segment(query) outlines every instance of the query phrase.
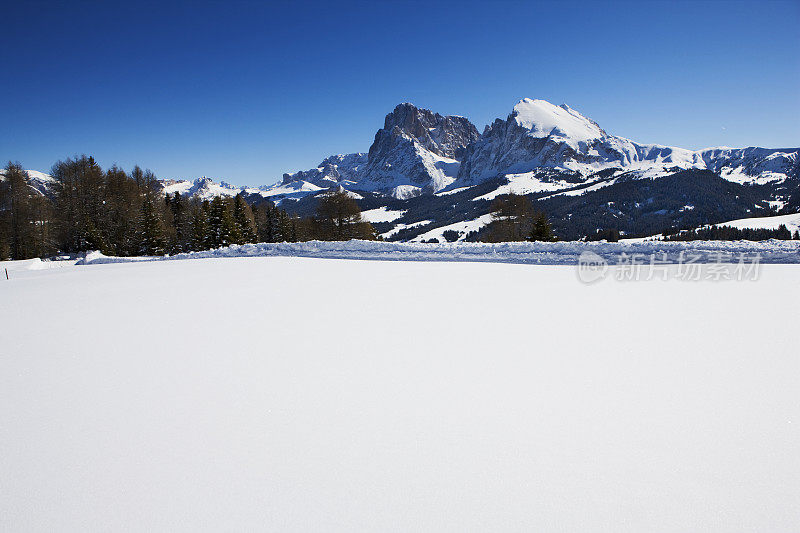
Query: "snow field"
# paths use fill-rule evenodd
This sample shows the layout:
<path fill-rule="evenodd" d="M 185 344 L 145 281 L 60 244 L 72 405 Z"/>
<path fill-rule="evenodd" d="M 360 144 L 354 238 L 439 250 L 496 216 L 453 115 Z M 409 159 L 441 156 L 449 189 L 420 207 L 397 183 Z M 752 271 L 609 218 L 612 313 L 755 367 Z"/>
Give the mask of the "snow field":
<path fill-rule="evenodd" d="M 797 265 L 766 265 L 758 282 L 647 282 L 579 284 L 573 268 L 513 264 L 328 260 L 291 257 L 256 257 L 70 266 L 47 270 L 19 270 L 0 286 L 4 312 L 0 379 L 0 530 L 8 531 L 164 530 L 399 531 L 529 530 L 610 531 L 797 531 L 800 526 L 800 412 L 794 306 L 800 295 Z"/>

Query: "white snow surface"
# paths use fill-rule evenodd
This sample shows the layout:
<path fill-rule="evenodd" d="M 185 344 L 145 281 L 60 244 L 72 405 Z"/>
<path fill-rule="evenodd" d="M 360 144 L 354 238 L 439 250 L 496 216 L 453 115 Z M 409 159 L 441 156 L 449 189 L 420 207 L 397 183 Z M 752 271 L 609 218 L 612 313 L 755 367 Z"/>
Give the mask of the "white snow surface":
<path fill-rule="evenodd" d="M 4 312 L 0 363 L 0 531 L 607 531 L 611 532 L 738 531 L 797 532 L 800 528 L 800 414 L 795 304 L 800 296 L 797 265 L 765 265 L 758 282 L 699 282 L 663 281 L 579 283 L 572 267 L 505 264 L 322 260 L 292 257 L 214 258 L 201 261 L 161 261 L 17 271 L 0 285 Z"/>
<path fill-rule="evenodd" d="M 382 238 L 387 239 L 394 236 L 396 234 L 405 229 L 414 228 L 424 226 L 431 223 L 431 220 L 425 220 L 412 223 L 398 223 L 394 225 L 392 229 L 380 235 Z"/>
<path fill-rule="evenodd" d="M 390 210 L 385 206 L 365 211 L 361 213 L 362 217 L 365 221 L 373 223 L 384 222 L 391 222 L 400 218 L 407 212 L 404 210 Z"/>
<path fill-rule="evenodd" d="M 492 213 L 481 216 L 475 219 L 453 223 L 448 225 L 437 227 L 419 235 L 411 240 L 414 242 L 420 242 L 428 240 L 435 239 L 441 243 L 445 242 L 443 234 L 446 231 L 455 231 L 459 233 L 458 241 L 463 241 L 468 233 L 479 230 L 490 223 L 493 218 Z"/>
<path fill-rule="evenodd" d="M 545 100 L 524 98 L 513 107 L 513 114 L 517 123 L 530 130 L 529 135 L 536 137 L 546 137 L 550 136 L 561 137 L 567 142 L 571 143 L 584 142 L 604 137 L 605 133 L 597 124 L 565 105 L 557 106 Z"/>
<path fill-rule="evenodd" d="M 532 172 L 517 174 L 510 174 L 504 175 L 508 182 L 485 194 L 474 198 L 473 201 L 486 200 L 492 200 L 498 196 L 508 194 L 524 195 L 534 193 L 554 191 L 576 186 L 576 184 L 560 180 L 545 181 L 539 176 L 540 172 L 534 171 Z"/>

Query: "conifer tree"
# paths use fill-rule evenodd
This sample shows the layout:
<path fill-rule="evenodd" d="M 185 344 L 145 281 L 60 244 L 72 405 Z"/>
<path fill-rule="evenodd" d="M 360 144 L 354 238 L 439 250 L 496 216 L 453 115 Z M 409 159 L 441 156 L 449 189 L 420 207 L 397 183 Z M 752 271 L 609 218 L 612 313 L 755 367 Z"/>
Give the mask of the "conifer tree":
<path fill-rule="evenodd" d="M 218 248 L 224 240 L 223 233 L 222 222 L 223 218 L 224 204 L 221 197 L 217 196 L 210 203 L 208 229 L 206 247 L 210 249 Z"/>
<path fill-rule="evenodd" d="M 106 171 L 106 209 L 107 213 L 105 225 L 109 250 L 112 254 L 122 256 L 138 254 L 140 245 L 139 238 L 138 223 L 141 207 L 141 197 L 139 189 L 135 182 L 120 168 L 113 166 Z"/>
<path fill-rule="evenodd" d="M 152 200 L 149 196 L 145 196 L 142 203 L 140 219 L 140 253 L 144 255 L 162 255 L 166 253 L 166 244 L 164 234 L 164 227 L 156 208 Z"/>
<path fill-rule="evenodd" d="M 210 232 L 210 203 L 205 199 L 202 203 L 197 202 L 193 205 L 192 222 L 191 251 L 201 251 L 209 248 Z"/>
<path fill-rule="evenodd" d="M 257 235 L 258 242 L 270 242 L 269 237 L 270 231 L 269 226 L 270 220 L 267 213 L 268 206 L 262 204 L 253 208 L 253 212 Z"/>
<path fill-rule="evenodd" d="M 553 234 L 551 226 L 545 214 L 543 213 L 536 213 L 534 216 L 532 229 L 528 240 L 533 241 L 540 241 L 551 242 L 556 240 Z"/>
<path fill-rule="evenodd" d="M 282 242 L 285 241 L 281 223 L 281 211 L 277 206 L 273 206 L 268 209 L 269 225 L 269 238 L 267 242 Z"/>
<path fill-rule="evenodd" d="M 142 188 L 145 184 L 145 179 L 143 170 L 136 164 L 131 172 L 131 177 L 135 183 L 138 188 Z"/>
<path fill-rule="evenodd" d="M 10 257 L 15 260 L 35 257 L 33 248 L 33 223 L 31 209 L 31 190 L 28 184 L 28 178 L 27 174 L 18 163 L 8 162 L 5 171 L 5 184 L 7 191 L 7 204 L 4 209 L 8 209 L 8 241 Z"/>
<path fill-rule="evenodd" d="M 189 230 L 188 211 L 186 202 L 179 192 L 175 192 L 172 198 L 167 195 L 168 204 L 172 217 L 172 223 L 174 230 L 174 237 L 173 250 L 177 253 L 189 251 L 192 239 L 191 233 Z"/>
<path fill-rule="evenodd" d="M 257 238 L 253 215 L 251 208 L 244 199 L 241 194 L 237 194 L 234 200 L 233 216 L 239 236 L 239 244 L 256 242 Z"/>
<path fill-rule="evenodd" d="M 222 196 L 217 196 L 211 202 L 209 221 L 209 233 L 208 246 L 211 248 L 216 248 L 233 244 L 240 242 L 241 237 L 228 202 Z"/>
<path fill-rule="evenodd" d="M 106 196 L 105 175 L 93 158 L 84 155 L 75 160 L 59 161 L 53 168 L 55 202 L 58 215 L 58 228 L 60 247 L 65 252 L 78 252 L 92 250 L 108 251 L 102 229 L 107 227 L 107 218 L 108 212 L 105 205 Z"/>

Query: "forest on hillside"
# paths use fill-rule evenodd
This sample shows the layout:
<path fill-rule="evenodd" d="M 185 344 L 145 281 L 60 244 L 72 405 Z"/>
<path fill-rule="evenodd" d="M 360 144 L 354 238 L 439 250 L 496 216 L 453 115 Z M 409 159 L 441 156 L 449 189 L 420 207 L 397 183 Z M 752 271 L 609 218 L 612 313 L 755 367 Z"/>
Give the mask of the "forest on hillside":
<path fill-rule="evenodd" d="M 56 162 L 51 171 L 53 182 L 46 195 L 30 185 L 29 177 L 18 163 L 7 163 L 0 186 L 0 260 L 73 255 L 95 250 L 114 256 L 162 255 L 213 249 L 234 244 L 313 241 L 335 241 L 355 239 L 373 240 L 381 238 L 371 224 L 363 219 L 358 203 L 344 190 L 330 190 L 313 197 L 313 209 L 301 216 L 297 213 L 291 214 L 268 201 L 251 204 L 241 193 L 233 197 L 217 196 L 210 200 L 165 193 L 154 172 L 136 166 L 129 173 L 116 166 L 103 170 L 92 157 L 83 156 Z M 492 242 L 525 241 L 555 241 L 559 233 L 573 234 L 563 227 L 562 216 L 556 220 L 562 224 L 555 231 L 542 207 L 561 213 L 565 206 L 550 202 L 534 202 L 530 196 L 500 195 L 488 207 L 493 219 L 485 227 L 465 235 L 453 230 L 443 232 L 442 237 L 449 242 L 458 240 Z M 784 227 L 773 230 L 740 230 L 724 227 L 692 230 L 692 225 L 662 230 L 667 240 L 800 239 L 800 233 L 792 234 Z M 582 239 L 617 241 L 624 235 L 616 218 L 601 218 L 592 213 L 583 218 Z M 568 203 L 572 210 L 592 209 L 580 203 L 581 197 L 567 197 L 557 202 Z M 677 188 L 679 184 L 665 179 L 662 186 Z M 790 203 L 799 201 L 796 193 Z M 592 219 L 600 225 L 591 226 Z M 619 204 L 624 200 L 614 196 Z"/>
<path fill-rule="evenodd" d="M 179 193 L 164 196 L 155 174 L 137 166 L 129 173 L 116 166 L 103 170 L 91 156 L 56 162 L 52 171 L 54 182 L 51 198 L 29 186 L 27 174 L 18 163 L 9 163 L 5 170 L 5 179 L 0 182 L 0 260 L 33 258 L 100 250 L 105 254 L 118 256 L 159 255 L 212 249 L 233 244 L 319 240 L 376 239 L 372 225 L 362 220 L 359 206 L 344 192 L 334 192 L 320 197 L 315 216 L 305 217 L 291 216 L 271 203 L 252 206 L 240 194 L 232 198 L 219 196 L 209 200 L 182 197 Z"/>
<path fill-rule="evenodd" d="M 52 194 L 48 197 L 30 186 L 27 174 L 18 163 L 8 163 L 5 169 L 5 179 L 0 182 L 0 260 L 70 255 L 96 250 L 115 256 L 161 255 L 213 249 L 234 244 L 307 241 L 312 240 L 335 241 L 355 239 L 373 240 L 379 238 L 371 224 L 363 219 L 358 204 L 344 191 L 330 191 L 318 197 L 313 215 L 303 217 L 290 214 L 270 202 L 251 205 L 241 193 L 233 197 L 217 196 L 210 200 L 183 197 L 178 193 L 164 195 L 160 183 L 153 172 L 136 167 L 129 173 L 116 166 L 103 170 L 93 157 L 82 156 L 55 163 L 52 170 Z M 524 240 L 555 240 L 546 216 L 534 210 L 529 199 L 521 196 L 503 196 L 493 203 L 494 221 L 484 230 L 482 240 L 493 242 Z M 446 240 L 456 240 L 458 236 L 445 231 Z"/>

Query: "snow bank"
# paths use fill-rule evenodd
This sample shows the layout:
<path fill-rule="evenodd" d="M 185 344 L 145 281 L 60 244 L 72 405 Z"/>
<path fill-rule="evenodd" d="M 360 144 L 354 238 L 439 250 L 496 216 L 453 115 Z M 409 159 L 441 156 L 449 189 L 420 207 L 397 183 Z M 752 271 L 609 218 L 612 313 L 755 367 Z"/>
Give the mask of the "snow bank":
<path fill-rule="evenodd" d="M 71 266 L 75 265 L 78 260 L 74 259 L 60 258 L 56 260 L 33 258 L 33 259 L 9 261 L 0 261 L 0 275 L 4 275 L 4 271 L 12 272 L 46 270 Z M 98 252 L 92 252 L 92 254 L 100 254 L 91 256 L 98 257 L 103 255 Z"/>
<path fill-rule="evenodd" d="M 300 243 L 268 243 L 237 245 L 213 250 L 160 257 L 139 257 L 127 258 L 106 256 L 94 251 L 78 262 L 84 265 L 128 262 L 233 257 L 284 256 L 371 260 L 432 261 L 465 261 L 554 265 L 575 265 L 581 253 L 588 251 L 594 252 L 610 263 L 616 263 L 626 254 L 656 255 L 663 261 L 677 263 L 684 255 L 691 254 L 699 263 L 720 262 L 720 254 L 731 256 L 759 254 L 761 263 L 800 263 L 800 241 L 769 240 L 760 242 L 742 241 L 714 241 L 668 242 L 657 241 L 612 243 L 600 242 L 587 243 L 574 241 L 553 243 L 533 242 L 486 243 L 408 243 L 352 240 L 340 242 L 312 241 Z"/>

